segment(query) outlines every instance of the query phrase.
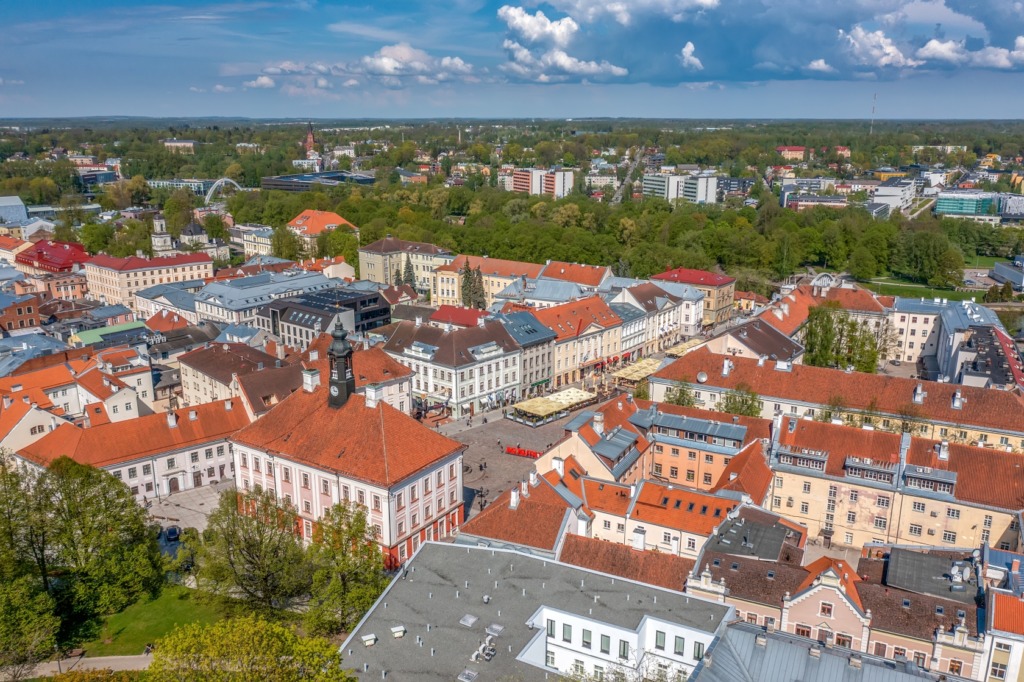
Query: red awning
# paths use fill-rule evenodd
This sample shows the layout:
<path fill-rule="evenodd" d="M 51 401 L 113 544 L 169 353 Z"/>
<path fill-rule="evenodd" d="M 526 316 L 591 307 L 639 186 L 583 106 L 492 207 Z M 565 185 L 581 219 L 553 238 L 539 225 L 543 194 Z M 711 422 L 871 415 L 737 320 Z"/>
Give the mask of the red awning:
<path fill-rule="evenodd" d="M 620 357 L 615 355 L 612 361 L 614 362 L 618 362 L 620 359 Z"/>

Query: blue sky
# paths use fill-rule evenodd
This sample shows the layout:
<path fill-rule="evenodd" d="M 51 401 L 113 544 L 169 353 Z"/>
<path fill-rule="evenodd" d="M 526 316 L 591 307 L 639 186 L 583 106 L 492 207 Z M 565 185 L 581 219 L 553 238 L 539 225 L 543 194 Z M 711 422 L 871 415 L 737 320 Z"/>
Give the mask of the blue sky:
<path fill-rule="evenodd" d="M 150 115 L 154 116 L 355 117 L 554 117 L 625 116 L 762 118 L 869 117 L 875 93 L 879 118 L 1017 118 L 1024 102 L 1024 3 L 1019 0 L 551 0 L 510 3 L 481 0 L 380 0 L 356 3 L 333 0 L 274 0 L 246 2 L 142 2 L 138 0 L 10 0 L 0 3 L 0 23 L 6 28 L 0 48 L 0 116 Z"/>

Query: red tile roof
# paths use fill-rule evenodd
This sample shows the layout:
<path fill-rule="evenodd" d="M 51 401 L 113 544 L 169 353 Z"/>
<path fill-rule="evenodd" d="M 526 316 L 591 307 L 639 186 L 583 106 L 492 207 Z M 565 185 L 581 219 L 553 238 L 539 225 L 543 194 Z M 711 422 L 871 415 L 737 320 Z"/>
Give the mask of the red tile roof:
<path fill-rule="evenodd" d="M 15 258 L 16 263 L 25 265 L 49 272 L 67 272 L 89 260 L 90 256 L 81 244 L 71 242 L 41 241 L 19 253 Z"/>
<path fill-rule="evenodd" d="M 793 365 L 789 371 L 779 371 L 771 362 L 759 367 L 757 360 L 731 356 L 733 368 L 727 377 L 722 375 L 724 357 L 713 353 L 706 348 L 698 348 L 653 374 L 654 379 L 691 382 L 701 372 L 707 373 L 707 386 L 734 389 L 740 384 L 751 386 L 762 396 L 783 398 L 824 406 L 838 394 L 847 409 L 866 410 L 895 416 L 910 408 L 924 419 L 958 425 L 965 424 L 1017 433 L 1024 433 L 1024 400 L 1016 393 L 947 383 L 925 383 L 901 377 L 854 372 L 804 365 Z M 924 387 L 925 395 L 921 404 L 913 404 L 914 390 L 920 384 Z M 952 398 L 958 390 L 964 399 L 962 409 L 952 408 Z"/>
<path fill-rule="evenodd" d="M 863 613 L 864 608 L 857 590 L 857 585 L 861 580 L 855 568 L 851 566 L 845 561 L 824 556 L 807 565 L 805 568 L 808 572 L 807 577 L 794 593 L 794 597 L 805 590 L 811 587 L 819 576 L 828 571 L 832 571 L 838 578 L 843 592 L 856 606 Z"/>
<path fill-rule="evenodd" d="M 580 336 L 593 326 L 607 329 L 621 324 L 622 320 L 599 296 L 587 298 L 533 311 L 534 316 L 544 325 L 556 333 L 556 341 L 562 341 Z"/>
<path fill-rule="evenodd" d="M 288 227 L 305 236 L 315 236 L 338 227 L 346 227 L 354 231 L 359 230 L 356 226 L 338 214 L 333 212 L 308 209 L 302 212 L 288 223 Z"/>
<path fill-rule="evenodd" d="M 241 343 L 215 343 L 206 347 L 198 348 L 179 357 L 179 364 L 189 367 L 214 379 L 224 385 L 229 385 L 234 375 L 241 375 L 275 366 L 277 358 L 264 352 Z"/>
<path fill-rule="evenodd" d="M 688 574 L 692 572 L 695 561 L 666 553 L 636 550 L 626 545 L 574 535 L 568 535 L 558 558 L 564 563 L 644 583 L 682 592 Z"/>
<path fill-rule="evenodd" d="M 27 241 L 6 235 L 0 235 L 0 250 L 9 251 L 26 244 L 31 244 Z"/>
<path fill-rule="evenodd" d="M 267 415 L 237 433 L 234 440 L 241 444 L 341 475 L 379 485 L 389 487 L 463 450 L 463 445 L 428 428 L 382 401 L 368 408 L 362 395 L 354 395 L 340 408 L 329 407 L 327 397 L 327 362 L 322 362 L 317 364 L 323 383 L 312 392 L 296 391 L 280 402 Z"/>
<path fill-rule="evenodd" d="M 479 268 L 484 275 L 488 275 L 507 278 L 524 276 L 528 278 L 534 278 L 538 277 L 544 266 L 538 264 L 485 257 L 463 255 L 459 255 L 449 264 L 437 267 L 435 271 L 446 272 L 461 272 L 467 260 L 472 270 Z"/>
<path fill-rule="evenodd" d="M 471 327 L 476 326 L 481 318 L 487 317 L 488 313 L 482 310 L 459 306 L 443 305 L 438 308 L 438 310 L 430 316 L 430 322 L 441 324 L 450 324 L 462 327 Z"/>
<path fill-rule="evenodd" d="M 665 485 L 648 480 L 642 482 L 630 511 L 629 518 L 642 522 L 680 530 L 687 533 L 708 536 L 716 526 L 725 521 L 729 511 L 735 506 L 735 502 L 708 494 L 688 489 Z"/>
<path fill-rule="evenodd" d="M 202 253 L 196 253 L 150 258 L 142 258 L 135 256 L 120 258 L 113 257 L 105 254 L 101 254 L 94 256 L 85 263 L 89 266 L 113 270 L 121 272 L 180 267 L 192 265 L 212 264 L 212 260 L 208 254 Z"/>
<path fill-rule="evenodd" d="M 587 508 L 593 511 L 599 511 L 621 517 L 625 517 L 631 502 L 630 491 L 630 486 L 613 483 L 606 481 L 586 478 L 582 478 L 580 487 L 581 497 Z M 568 480 L 573 480 L 570 475 Z"/>
<path fill-rule="evenodd" d="M 735 282 L 734 278 L 728 276 L 707 271 L 683 268 L 676 268 L 662 273 L 656 274 L 650 278 L 654 280 L 663 280 L 688 284 L 696 286 L 717 287 L 724 286 Z"/>
<path fill-rule="evenodd" d="M 814 297 L 819 303 L 828 302 L 835 302 L 841 309 L 849 311 L 885 314 L 886 306 L 871 292 L 863 288 L 831 287 L 824 296 L 819 295 Z M 814 295 L 812 288 L 808 285 L 802 285 L 798 288 Z"/>
<path fill-rule="evenodd" d="M 406 377 L 411 377 L 414 373 L 412 369 L 400 363 L 389 355 L 379 345 L 368 349 L 361 349 L 353 352 L 352 365 L 357 390 L 369 385 L 385 383 Z"/>
<path fill-rule="evenodd" d="M 187 319 L 178 316 L 176 313 L 171 313 L 165 309 L 148 318 L 145 323 L 146 327 L 153 331 L 162 332 L 185 328 L 191 324 Z"/>
<path fill-rule="evenodd" d="M 737 290 L 734 293 L 734 300 L 750 300 L 758 304 L 767 304 L 769 300 L 768 298 L 755 292 Z"/>
<path fill-rule="evenodd" d="M 810 308 L 818 304 L 810 293 L 798 288 L 773 302 L 769 308 L 761 313 L 758 317 L 786 335 L 791 337 L 806 323 Z"/>
<path fill-rule="evenodd" d="M 994 591 L 992 599 L 992 627 L 1001 631 L 1024 635 L 1024 597 L 1018 597 L 1009 593 Z"/>
<path fill-rule="evenodd" d="M 806 148 L 802 146 L 778 146 L 775 150 L 780 152 L 785 151 L 792 151 L 797 152 L 795 151 L 803 152 Z"/>
<path fill-rule="evenodd" d="M 732 458 L 713 488 L 711 492 L 716 493 L 726 490 L 748 494 L 753 502 L 759 505 L 763 503 L 767 494 L 773 475 L 768 463 L 764 450 L 760 441 L 754 441 L 745 447 Z"/>
<path fill-rule="evenodd" d="M 550 261 L 541 272 L 542 277 L 576 283 L 588 287 L 597 287 L 608 277 L 612 274 L 609 266 L 600 266 L 554 261 Z"/>
<path fill-rule="evenodd" d="M 237 400 L 215 402 L 176 410 L 177 424 L 171 428 L 167 415 L 162 413 L 145 416 L 130 420 L 82 428 L 65 423 L 36 442 L 21 448 L 18 453 L 30 461 L 46 466 L 61 456 L 67 456 L 82 464 L 98 467 L 105 467 L 174 450 L 179 450 L 226 438 L 248 423 L 248 417 Z"/>
<path fill-rule="evenodd" d="M 460 533 L 548 551 L 555 551 L 561 538 L 567 530 L 566 518 L 571 514 L 572 508 L 552 487 L 544 478 L 540 478 L 536 486 L 529 486 L 529 496 L 521 496 L 516 510 L 510 507 L 511 489 L 503 492 L 491 503 L 461 527 Z"/>

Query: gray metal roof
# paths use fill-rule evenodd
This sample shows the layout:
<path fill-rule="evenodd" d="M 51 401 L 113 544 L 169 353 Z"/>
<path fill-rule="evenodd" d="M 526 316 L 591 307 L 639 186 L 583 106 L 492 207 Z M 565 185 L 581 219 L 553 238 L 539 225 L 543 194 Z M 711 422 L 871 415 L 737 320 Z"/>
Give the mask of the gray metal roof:
<path fill-rule="evenodd" d="M 549 328 L 540 323 L 532 313 L 523 311 L 509 313 L 497 314 L 492 316 L 503 324 L 508 332 L 519 345 L 525 348 L 548 342 L 556 338 L 555 333 Z"/>
<path fill-rule="evenodd" d="M 646 313 L 637 307 L 627 303 L 609 303 L 609 307 L 622 319 L 623 323 L 627 323 L 644 317 Z"/>
<path fill-rule="evenodd" d="M 526 625 L 542 605 L 611 625 L 635 630 L 646 616 L 659 618 L 707 632 L 715 632 L 732 608 L 683 594 L 513 551 L 429 542 L 424 544 L 343 644 L 341 654 L 360 680 L 380 680 L 382 670 L 388 670 L 387 679 L 405 682 L 454 681 L 466 667 L 480 672 L 480 680 L 514 679 L 527 681 L 548 679 L 551 673 L 516 658 L 536 636 L 543 636 L 543 631 Z M 489 633 L 498 631 L 493 624 L 502 628 L 494 640 L 496 654 L 491 661 L 470 662 L 470 657 Z M 361 638 L 372 633 L 377 638 L 373 646 L 365 647 Z M 399 639 L 393 636 L 392 627 L 404 626 L 406 632 Z"/>
<path fill-rule="evenodd" d="M 591 449 L 597 454 L 614 461 L 618 461 L 638 440 L 638 436 L 635 433 L 617 426 L 616 428 L 603 434 L 601 440 L 594 444 Z"/>
<path fill-rule="evenodd" d="M 320 273 L 291 270 L 283 272 L 266 272 L 251 276 L 223 282 L 210 282 L 196 296 L 196 300 L 225 309 L 238 311 L 251 309 L 270 302 L 276 298 L 332 287 L 337 284 Z"/>
<path fill-rule="evenodd" d="M 699 291 L 691 285 L 665 280 L 656 280 L 655 284 L 664 291 L 685 300 L 696 301 L 704 299 L 704 294 Z"/>
<path fill-rule="evenodd" d="M 906 682 L 913 680 L 948 680 L 952 682 L 966 679 L 947 673 L 930 673 L 909 662 L 896 661 L 835 647 L 825 647 L 812 640 L 776 632 L 766 634 L 762 628 L 744 623 L 734 623 L 727 626 L 723 634 L 711 647 L 690 678 L 694 682 Z"/>
<path fill-rule="evenodd" d="M 638 411 L 629 417 L 629 422 L 646 429 L 653 427 L 663 427 L 685 432 L 703 434 L 708 436 L 743 442 L 747 431 L 747 427 L 736 423 L 726 423 L 665 413 L 657 411 L 656 405 L 648 409 Z"/>
<path fill-rule="evenodd" d="M 959 329 L 966 329 L 973 325 L 987 324 L 1003 328 L 997 316 L 992 310 L 972 301 L 949 301 L 944 299 L 901 298 L 897 296 L 894 303 L 894 309 L 898 312 L 917 314 L 937 315 L 941 317 L 944 328 L 948 331 Z"/>

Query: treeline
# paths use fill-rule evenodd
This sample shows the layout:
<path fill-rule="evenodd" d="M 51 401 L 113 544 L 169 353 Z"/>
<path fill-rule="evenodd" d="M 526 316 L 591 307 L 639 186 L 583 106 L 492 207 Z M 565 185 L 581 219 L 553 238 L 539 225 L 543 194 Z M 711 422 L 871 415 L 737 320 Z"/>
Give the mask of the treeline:
<path fill-rule="evenodd" d="M 558 201 L 490 189 L 381 187 L 345 186 L 322 192 L 300 193 L 266 192 L 238 193 L 227 204 L 236 221 L 282 226 L 305 208 L 335 211 L 360 227 L 360 244 L 368 244 L 389 234 L 404 239 L 434 243 L 455 252 L 534 262 L 550 259 L 613 266 L 618 274 L 645 277 L 671 267 L 718 268 L 741 279 L 738 286 L 766 292 L 770 282 L 810 267 L 849 272 L 859 279 L 893 275 L 939 287 L 959 285 L 964 262 L 976 256 L 1007 256 L 1024 251 L 1024 230 L 925 216 L 913 221 L 900 217 L 878 222 L 859 209 L 838 210 L 821 208 L 799 213 L 779 206 L 769 194 L 758 207 L 672 205 L 654 198 L 612 206 L 575 196 Z M 342 247 L 325 241 L 321 255 L 354 255 L 354 243 Z"/>

